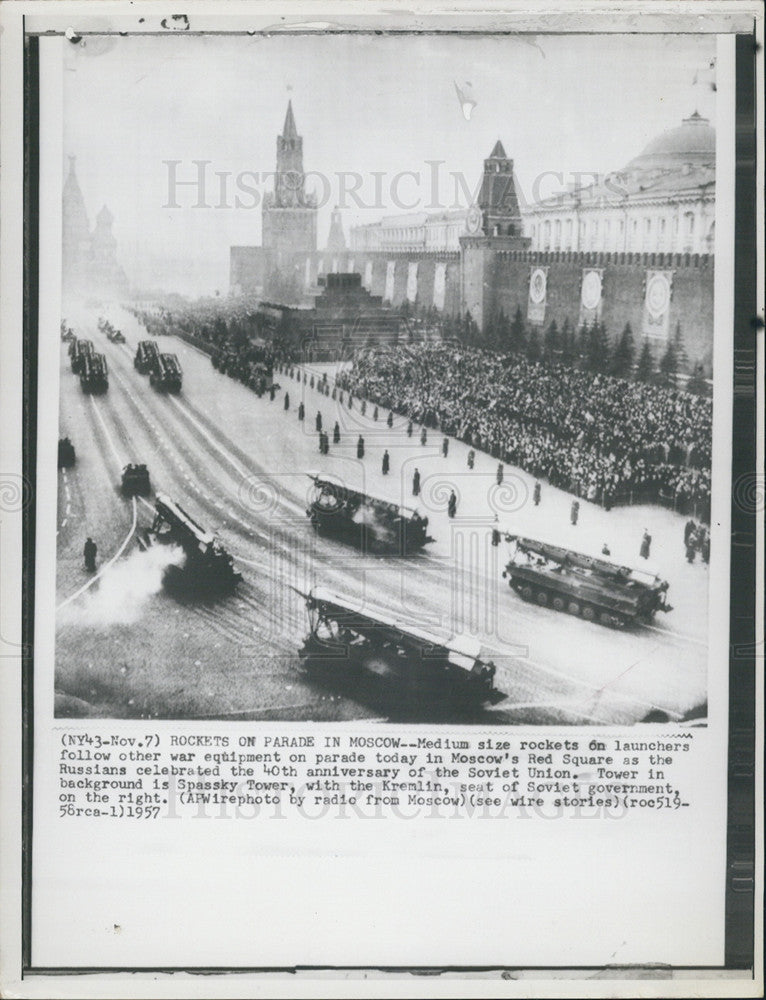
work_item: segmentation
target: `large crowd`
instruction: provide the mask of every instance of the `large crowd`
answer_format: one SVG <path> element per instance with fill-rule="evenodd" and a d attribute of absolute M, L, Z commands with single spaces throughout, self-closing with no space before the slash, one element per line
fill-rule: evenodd
<path fill-rule="evenodd" d="M 350 369 L 342 373 L 337 383 L 347 390 L 469 443 L 579 496 L 604 504 L 661 501 L 683 510 L 695 507 L 705 515 L 709 506 L 713 401 L 675 389 L 585 372 L 560 365 L 536 363 L 514 356 L 504 356 L 461 345 L 434 342 L 360 352 Z"/>

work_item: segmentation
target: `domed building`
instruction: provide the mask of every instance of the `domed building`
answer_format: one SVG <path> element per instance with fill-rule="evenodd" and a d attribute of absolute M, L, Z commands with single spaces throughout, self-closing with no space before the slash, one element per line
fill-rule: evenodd
<path fill-rule="evenodd" d="M 589 186 L 572 189 L 528 207 L 525 213 L 525 231 L 532 241 L 532 250 L 562 251 L 714 254 L 715 227 L 715 131 L 710 122 L 695 111 L 690 117 L 655 138 L 621 170 L 609 174 Z"/>

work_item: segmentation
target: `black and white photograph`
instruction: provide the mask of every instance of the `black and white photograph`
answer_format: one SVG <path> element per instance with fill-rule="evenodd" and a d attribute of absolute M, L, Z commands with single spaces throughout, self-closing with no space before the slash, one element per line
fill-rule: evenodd
<path fill-rule="evenodd" d="M 55 713 L 58 718 L 179 719 L 625 726 L 643 722 L 707 724 L 709 585 L 719 553 L 711 549 L 716 221 L 716 38 L 710 35 L 313 35 L 190 37 L 91 35 L 52 42 L 48 72 L 61 80 L 61 140 L 41 155 L 41 178 L 60 194 L 60 314 L 40 328 L 40 355 L 59 355 L 54 379 L 38 399 L 41 416 L 58 411 L 58 471 L 55 516 Z"/>
<path fill-rule="evenodd" d="M 762 14 L 748 0 L 504 7 L 461 0 L 450 12 L 367 0 L 187 4 L 12 0 L 0 9 L 1 166 L 0 719 L 0 993 L 18 997 L 389 996 L 760 996 L 762 870 L 754 850 L 763 822 L 755 781 L 762 763 L 762 423 L 762 214 Z"/>

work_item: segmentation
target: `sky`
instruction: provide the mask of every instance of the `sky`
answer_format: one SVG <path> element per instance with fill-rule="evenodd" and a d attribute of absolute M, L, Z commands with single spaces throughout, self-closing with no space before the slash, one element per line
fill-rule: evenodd
<path fill-rule="evenodd" d="M 573 181 L 576 171 L 602 173 L 621 168 L 653 138 L 697 110 L 715 123 L 715 95 L 708 83 L 694 85 L 695 72 L 706 70 L 715 54 L 715 37 L 694 35 L 446 36 L 328 35 L 87 37 L 78 45 L 51 39 L 63 47 L 63 174 L 68 170 L 68 156 L 76 156 L 76 170 L 91 222 L 103 203 L 112 210 L 120 260 L 133 284 L 193 295 L 228 291 L 228 246 L 261 243 L 260 198 L 272 182 L 259 176 L 275 169 L 276 142 L 291 98 L 310 184 L 320 199 L 319 248 L 326 244 L 331 208 L 340 200 L 339 173 L 347 172 L 346 188 L 359 184 L 357 192 L 342 199 L 344 227 L 404 212 L 467 207 L 486 158 L 499 137 L 514 165 L 523 200 L 555 193 L 561 185 L 548 171 Z M 198 206 L 197 161 L 206 161 L 203 207 Z M 458 87 L 476 102 L 469 119 L 463 114 Z M 173 171 L 177 181 L 196 181 L 172 190 Z M 465 179 L 456 188 L 453 173 Z"/>

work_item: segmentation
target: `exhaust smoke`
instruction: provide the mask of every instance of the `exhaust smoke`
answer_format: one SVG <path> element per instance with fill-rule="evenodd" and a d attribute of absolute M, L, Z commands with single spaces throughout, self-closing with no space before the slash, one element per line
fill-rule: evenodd
<path fill-rule="evenodd" d="M 79 601 L 60 612 L 60 620 L 71 624 L 93 627 L 132 624 L 140 617 L 149 599 L 161 591 L 165 573 L 170 566 L 182 567 L 186 557 L 182 548 L 174 545 L 154 545 L 144 551 L 136 550 L 127 559 L 119 561 L 107 569 L 92 588 Z"/>

